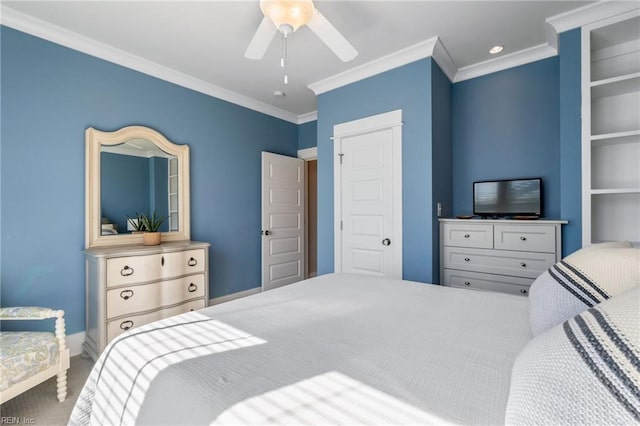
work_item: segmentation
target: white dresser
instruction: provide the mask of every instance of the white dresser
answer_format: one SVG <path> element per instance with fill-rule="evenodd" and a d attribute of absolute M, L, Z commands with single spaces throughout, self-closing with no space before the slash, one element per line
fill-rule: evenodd
<path fill-rule="evenodd" d="M 86 337 L 84 348 L 95 361 L 109 341 L 125 331 L 159 319 L 206 307 L 208 302 L 208 243 L 186 241 L 165 243 L 155 246 L 146 246 L 138 245 L 85 249 L 86 271 Z"/>
<path fill-rule="evenodd" d="M 492 220 L 470 219 L 440 219 L 440 280 L 442 285 L 465 288 L 503 292 L 527 296 L 529 287 L 538 276 L 561 259 L 561 225 L 567 221 L 539 220 Z"/>

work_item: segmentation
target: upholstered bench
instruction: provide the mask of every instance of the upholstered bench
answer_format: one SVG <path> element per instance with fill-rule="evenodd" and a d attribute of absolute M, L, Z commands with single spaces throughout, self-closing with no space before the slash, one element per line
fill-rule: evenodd
<path fill-rule="evenodd" d="M 50 318 L 56 318 L 55 325 L 55 332 L 7 331 L 0 332 L 0 404 L 35 386 L 52 377 L 57 375 L 57 397 L 60 402 L 65 401 L 67 390 L 67 380 L 66 373 L 69 366 L 69 352 L 65 340 L 65 332 L 64 311 L 38 307 L 9 307 L 0 309 L 0 320 L 40 320 Z"/>

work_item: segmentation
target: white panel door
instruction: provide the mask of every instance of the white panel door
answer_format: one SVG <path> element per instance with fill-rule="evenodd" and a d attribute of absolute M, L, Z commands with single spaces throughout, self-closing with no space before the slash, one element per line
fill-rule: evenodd
<path fill-rule="evenodd" d="M 397 278 L 402 278 L 401 180 L 401 169 L 400 128 L 392 126 L 382 127 L 377 123 L 378 129 L 373 131 L 355 132 L 335 139 L 339 171 L 336 175 L 337 179 L 336 190 L 338 194 L 337 207 L 338 230 L 336 245 L 336 272 L 366 274 Z M 350 123 L 353 125 L 359 122 L 377 124 L 369 118 Z"/>
<path fill-rule="evenodd" d="M 270 153 L 262 151 L 262 291 L 272 289 L 304 279 L 304 191 L 305 185 L 304 160 Z"/>

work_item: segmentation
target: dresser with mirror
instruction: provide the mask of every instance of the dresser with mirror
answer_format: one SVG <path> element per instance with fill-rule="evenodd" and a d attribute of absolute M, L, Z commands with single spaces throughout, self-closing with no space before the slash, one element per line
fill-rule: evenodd
<path fill-rule="evenodd" d="M 157 131 L 143 126 L 130 126 L 110 133 L 90 128 L 85 131 L 86 154 L 85 233 L 86 299 L 86 335 L 83 348 L 93 359 L 97 358 L 111 340 L 127 331 L 156 320 L 206 307 L 208 300 L 209 266 L 209 243 L 190 241 L 189 180 L 189 145 L 173 143 Z M 161 243 L 157 245 L 143 245 L 143 232 L 138 231 L 137 220 L 140 214 L 154 215 L 164 219 L 159 228 Z"/>

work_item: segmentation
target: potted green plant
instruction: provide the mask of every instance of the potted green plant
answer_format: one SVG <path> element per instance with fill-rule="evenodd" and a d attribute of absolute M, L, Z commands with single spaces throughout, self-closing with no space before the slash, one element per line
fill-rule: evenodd
<path fill-rule="evenodd" d="M 136 212 L 134 216 L 135 217 L 130 217 L 127 215 L 125 215 L 127 219 L 127 224 L 132 226 L 131 227 L 133 228 L 132 232 L 133 234 L 142 233 L 145 231 L 145 227 L 142 219 L 145 215 L 141 213 Z"/>
<path fill-rule="evenodd" d="M 142 215 L 141 220 L 143 225 L 145 229 L 143 236 L 143 245 L 156 245 L 160 244 L 161 240 L 161 234 L 159 231 L 160 227 L 166 219 L 166 217 L 158 215 L 155 212 L 150 216 L 146 214 Z"/>

